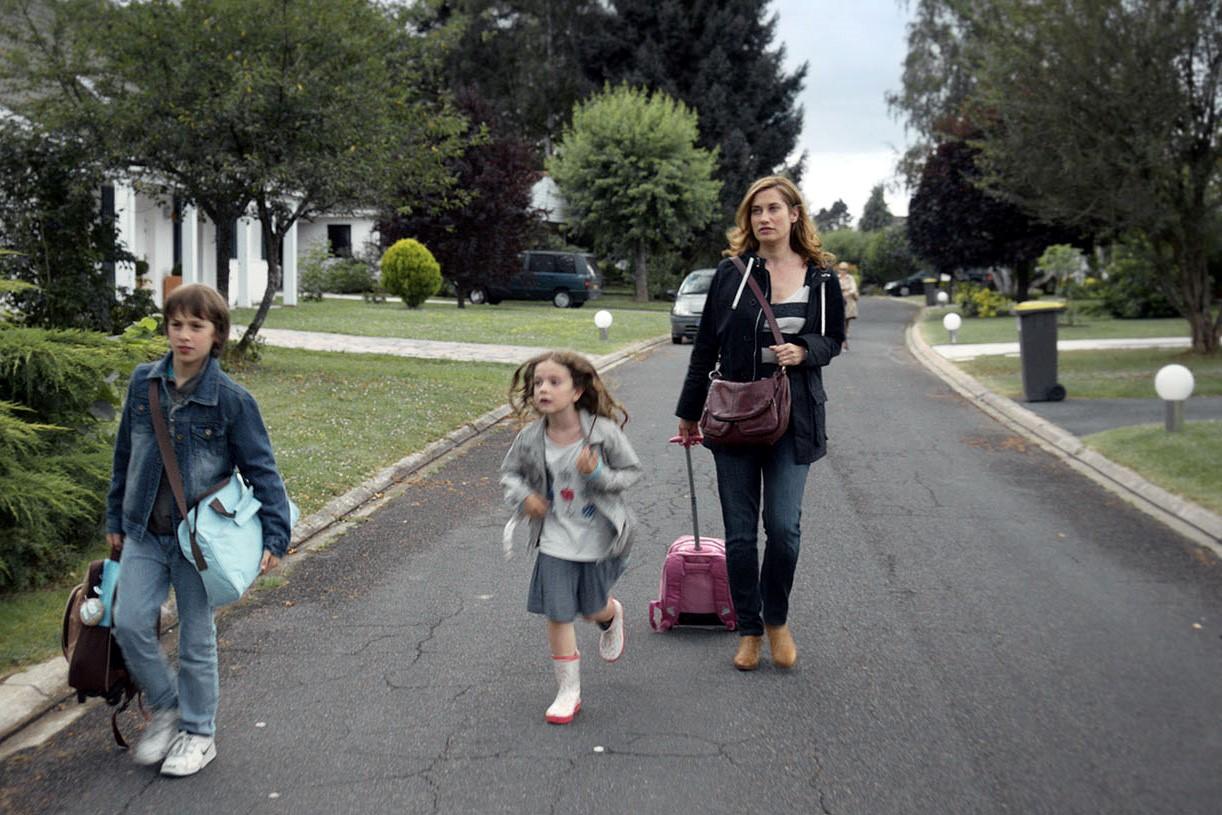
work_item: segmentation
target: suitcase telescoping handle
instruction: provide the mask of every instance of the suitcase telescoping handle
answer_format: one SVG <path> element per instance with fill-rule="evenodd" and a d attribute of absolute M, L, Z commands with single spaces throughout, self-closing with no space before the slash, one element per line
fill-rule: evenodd
<path fill-rule="evenodd" d="M 670 442 L 684 446 L 689 484 L 689 491 L 692 509 L 694 549 L 699 551 L 701 547 L 698 525 L 698 517 L 693 468 L 690 450 L 691 446 L 702 442 L 702 436 L 698 435 L 688 435 L 686 443 L 682 437 L 677 435 L 671 438 Z"/>

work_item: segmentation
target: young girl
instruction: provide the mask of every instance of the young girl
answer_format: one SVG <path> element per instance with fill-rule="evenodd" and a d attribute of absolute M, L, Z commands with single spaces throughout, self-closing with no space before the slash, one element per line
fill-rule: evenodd
<path fill-rule="evenodd" d="M 601 627 L 599 655 L 612 663 L 621 656 L 624 645 L 623 607 L 608 593 L 624 569 L 635 523 L 621 493 L 640 477 L 640 461 L 621 428 L 627 421 L 627 411 L 611 396 L 591 363 L 578 354 L 555 350 L 535 357 L 515 370 L 510 389 L 510 403 L 520 418 L 538 417 L 518 434 L 500 468 L 507 501 L 520 517 L 528 518 L 531 545 L 539 547 L 528 595 L 528 611 L 545 616 L 558 694 L 544 717 L 551 724 L 567 724 L 581 708 L 580 661 L 573 622 L 578 614 Z"/>
<path fill-rule="evenodd" d="M 259 511 L 264 537 L 262 572 L 275 568 L 290 542 L 290 504 L 254 397 L 222 372 L 216 360 L 230 331 L 227 302 L 214 290 L 198 283 L 179 287 L 166 300 L 164 310 L 170 352 L 159 361 L 138 366 L 131 379 L 117 436 L 107 511 L 107 540 L 113 552 L 122 556 L 115 609 L 115 630 L 127 667 L 153 707 L 153 718 L 133 752 L 135 762 L 148 765 L 160 762 L 163 775 L 192 776 L 216 757 L 214 732 L 219 690 L 215 624 L 203 583 L 193 563 L 181 554 L 176 532 L 180 517 L 156 439 L 150 412 L 149 382 L 155 382 L 188 501 L 239 470 L 263 505 Z M 156 635 L 159 610 L 173 585 L 179 620 L 178 677 L 172 675 Z"/>

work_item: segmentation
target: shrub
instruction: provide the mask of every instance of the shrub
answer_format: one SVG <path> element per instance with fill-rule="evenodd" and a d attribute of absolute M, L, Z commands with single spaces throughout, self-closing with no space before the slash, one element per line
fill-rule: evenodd
<path fill-rule="evenodd" d="M 954 298 L 955 302 L 960 308 L 960 312 L 964 318 L 988 318 L 998 316 L 1009 311 L 1011 304 L 1010 300 L 1003 295 L 978 284 L 965 282 L 958 285 Z"/>
<path fill-rule="evenodd" d="M 136 331 L 114 340 L 96 332 L 4 326 L 0 331 L 0 484 L 0 593 L 32 588 L 58 577 L 79 557 L 80 552 L 98 542 L 110 472 L 114 408 L 119 404 L 121 390 L 135 364 L 164 354 L 164 338 L 145 339 Z"/>
<path fill-rule="evenodd" d="M 409 238 L 400 240 L 387 249 L 381 260 L 381 284 L 390 294 L 400 297 L 408 308 L 418 308 L 427 298 L 436 294 L 440 289 L 442 281 L 439 264 L 428 249 L 418 241 Z"/>
<path fill-rule="evenodd" d="M 1121 248 L 1106 268 L 1107 279 L 1098 287 L 1103 306 L 1112 317 L 1124 319 L 1172 317 L 1178 314 L 1163 292 L 1159 281 L 1157 267 L 1152 260 L 1131 249 Z"/>
<path fill-rule="evenodd" d="M 158 313 L 159 309 L 154 299 L 152 290 L 139 288 L 129 293 L 125 287 L 119 287 L 119 295 L 121 299 L 117 299 L 111 306 L 111 323 L 114 331 L 120 331 L 144 318 Z"/>
<path fill-rule="evenodd" d="M 370 292 L 374 289 L 375 281 L 371 268 L 363 261 L 352 258 L 334 258 L 326 263 L 326 278 L 327 290 L 334 293 L 355 294 Z"/>
<path fill-rule="evenodd" d="M 312 301 L 322 301 L 323 293 L 328 290 L 325 262 L 329 256 L 329 249 L 326 241 L 316 241 L 307 248 L 300 262 L 299 295 L 303 300 Z"/>

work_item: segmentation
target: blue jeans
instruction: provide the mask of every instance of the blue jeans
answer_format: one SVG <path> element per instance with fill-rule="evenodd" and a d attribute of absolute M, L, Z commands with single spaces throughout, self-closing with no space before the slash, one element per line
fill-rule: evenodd
<path fill-rule="evenodd" d="M 213 736 L 219 696 L 219 677 L 214 618 L 202 580 L 194 565 L 181 555 L 176 537 L 146 533 L 142 538 L 127 536 L 124 543 L 115 606 L 115 633 L 129 671 L 155 710 L 180 708 L 180 729 L 204 736 Z M 171 671 L 156 632 L 159 611 L 171 585 L 174 589 L 179 619 L 177 678 Z"/>
<path fill-rule="evenodd" d="M 770 447 L 721 448 L 714 450 L 719 495 L 726 536 L 728 578 L 741 635 L 762 635 L 764 624 L 776 626 L 786 624 L 791 590 L 800 547 L 800 524 L 802 501 L 809 465 L 796 463 L 792 424 L 786 434 Z M 762 568 L 759 563 L 757 542 L 762 484 L 763 517 L 766 539 Z"/>

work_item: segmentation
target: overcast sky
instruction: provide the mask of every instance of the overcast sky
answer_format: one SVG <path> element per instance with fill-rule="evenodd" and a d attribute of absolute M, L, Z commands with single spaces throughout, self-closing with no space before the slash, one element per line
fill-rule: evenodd
<path fill-rule="evenodd" d="M 788 71 L 806 61 L 809 65 L 801 101 L 804 111 L 804 126 L 794 158 L 805 149 L 807 158 L 802 190 L 813 213 L 832 204 L 839 198 L 845 200 L 856 224 L 873 184 L 887 182 L 886 199 L 892 214 L 906 214 L 909 191 L 895 188 L 895 160 L 908 144 L 902 124 L 890 116 L 883 94 L 899 90 L 903 59 L 906 52 L 905 27 L 910 11 L 900 0 L 851 0 L 842 3 L 825 0 L 773 0 L 771 10 L 779 15 L 775 44 L 784 44 Z"/>

